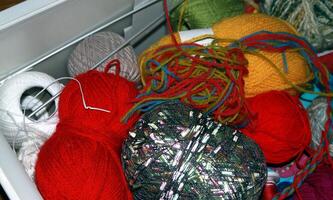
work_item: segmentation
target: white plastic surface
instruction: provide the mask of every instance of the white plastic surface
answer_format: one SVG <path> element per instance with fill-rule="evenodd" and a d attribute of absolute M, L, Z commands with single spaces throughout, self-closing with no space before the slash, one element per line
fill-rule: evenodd
<path fill-rule="evenodd" d="M 179 35 L 182 42 L 185 42 L 190 40 L 196 37 L 203 35 L 212 35 L 214 34 L 212 29 L 211 28 L 207 28 L 205 29 L 196 29 L 192 30 L 184 31 L 179 32 Z M 212 39 L 205 39 L 195 42 L 199 44 L 202 45 L 209 45 L 214 40 Z"/>
<path fill-rule="evenodd" d="M 109 19 L 113 19 L 122 14 L 133 9 L 134 0 L 57 0 L 54 6 L 40 12 L 36 11 L 35 15 L 31 16 L 3 29 L 0 29 L 0 80 L 12 73 L 22 68 L 32 62 L 39 57 L 46 54 L 52 50 L 67 43 L 79 35 L 97 26 L 101 23 Z M 20 4 L 4 11 L 7 17 L 1 19 L 6 22 L 9 16 L 8 12 L 19 12 Z M 42 4 L 46 1 L 37 0 Z M 45 6 L 38 9 L 45 9 Z M 0 12 L 0 17 L 3 16 Z M 29 0 L 25 3 L 31 2 Z"/>
<path fill-rule="evenodd" d="M 41 2 L 49 1 L 58 2 L 48 9 L 44 10 L 29 18 L 23 18 L 17 21 L 2 27 L 5 29 L 0 30 L 0 81 L 10 76 L 14 73 L 34 62 L 37 59 L 69 43 L 89 31 L 99 27 L 108 20 L 112 20 L 133 9 L 134 0 L 37 0 Z M 11 200 L 43 200 L 35 185 L 29 178 L 15 154 L 1 133 L 0 133 L 0 183 Z M 34 70 L 45 72 L 56 78 L 67 75 L 66 65 L 68 56 L 75 45 L 72 45 L 58 53 L 53 55 L 46 60 L 34 66 Z M 148 8 L 141 11 L 133 16 L 132 26 L 124 37 L 129 38 L 164 12 L 160 1 Z M 139 52 L 158 39 L 166 32 L 164 26 L 160 26 L 144 39 L 136 42 L 136 51 Z M 121 34 L 123 29 L 129 26 L 131 21 L 126 19 L 107 28 L 104 30 L 111 30 Z M 139 6 L 152 0 L 136 0 L 136 6 Z"/>
<path fill-rule="evenodd" d="M 134 0 L 44 0 L 30 1 L 33 2 L 39 2 L 44 5 L 28 15 L 20 18 L 18 14 L 10 13 L 21 9 L 23 3 L 8 9 L 0 13 L 0 80 L 12 75 L 15 72 L 33 62 L 40 57 L 55 49 L 68 43 L 79 36 L 93 29 L 98 27 L 107 21 L 116 18 L 125 13 L 133 9 Z M 23 166 L 17 159 L 16 155 L 0 132 L 0 183 L 10 200 L 43 200 L 37 189 L 36 185 L 32 182 L 24 170 Z M 60 76 L 66 76 L 65 62 L 70 52 L 69 48 L 51 58 L 38 66 L 35 66 L 35 69 Z M 126 27 L 126 23 L 121 22 L 112 26 L 112 29 L 119 31 Z M 54 2 L 48 5 L 44 2 Z"/>
<path fill-rule="evenodd" d="M 0 134 L 0 181 L 2 186 L 11 200 L 43 200 L 39 193 L 34 183 L 33 183 L 25 172 L 23 167 L 17 159 L 16 155 L 9 145 L 6 140 L 2 134 Z"/>

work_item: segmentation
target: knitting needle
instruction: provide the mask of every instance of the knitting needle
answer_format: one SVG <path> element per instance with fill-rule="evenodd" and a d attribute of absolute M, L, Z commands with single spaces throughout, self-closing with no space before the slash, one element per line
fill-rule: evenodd
<path fill-rule="evenodd" d="M 153 0 L 148 3 L 144 4 L 141 6 L 128 12 L 125 14 L 115 19 L 108 22 L 101 26 L 83 35 L 53 51 L 42 56 L 36 60 L 24 67 L 19 67 L 19 70 L 13 72 L 5 78 L 0 81 L 0 85 L 1 85 L 7 80 L 14 76 L 23 72 L 31 69 L 38 64 L 42 62 L 56 54 L 73 45 L 79 42 L 87 37 L 104 29 L 117 22 L 126 18 L 156 3 L 162 1 L 160 0 Z"/>
<path fill-rule="evenodd" d="M 138 32 L 131 37 L 124 43 L 104 58 L 91 68 L 92 69 L 94 69 L 98 67 L 99 65 L 112 56 L 120 50 L 125 47 L 131 42 L 135 39 L 138 38 L 141 34 L 150 29 L 151 30 L 164 21 L 165 20 L 160 20 L 166 15 L 164 14 L 161 15 L 153 21 L 147 25 Z M 28 115 L 28 117 L 31 117 L 39 111 L 44 107 L 54 100 L 59 96 L 61 92 L 59 92 L 53 96 L 47 101 L 40 106 L 38 108 Z"/>

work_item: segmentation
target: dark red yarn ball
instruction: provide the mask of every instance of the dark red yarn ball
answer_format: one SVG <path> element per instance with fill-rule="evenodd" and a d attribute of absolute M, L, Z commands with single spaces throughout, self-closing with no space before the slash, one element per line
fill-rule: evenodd
<path fill-rule="evenodd" d="M 299 189 L 298 193 L 300 198 L 297 198 L 297 195 L 294 195 L 294 200 L 306 200 L 333 200 L 333 170 L 331 166 L 323 164 L 322 164 L 317 167 L 317 168 L 314 172 L 314 173 L 308 176 L 305 180 L 303 184 Z"/>
<path fill-rule="evenodd" d="M 250 117 L 250 121 L 249 125 L 241 130 L 245 134 L 254 140 L 261 148 L 264 154 L 267 163 L 274 164 L 280 164 L 288 162 L 301 155 L 305 149 L 309 144 L 311 140 L 311 131 L 307 113 L 305 109 L 302 106 L 297 96 L 292 96 L 288 93 L 284 91 L 272 91 L 263 93 L 251 98 L 246 99 L 246 104 L 251 114 Z"/>
<path fill-rule="evenodd" d="M 129 130 L 137 120 L 137 116 L 132 117 L 126 123 L 122 123 L 121 119 L 129 109 L 133 106 L 132 102 L 138 93 L 134 84 L 119 76 L 112 74 L 94 71 L 90 71 L 76 77 L 82 86 L 83 93 L 87 106 L 95 107 L 112 111 L 110 113 L 97 110 L 85 109 L 83 104 L 82 97 L 78 83 L 75 81 L 70 81 L 64 89 L 60 97 L 59 108 L 59 121 L 56 131 L 50 139 L 41 147 L 36 166 L 36 183 L 42 195 L 45 200 L 127 200 L 133 198 L 127 186 L 126 180 L 123 174 L 120 158 L 120 151 L 122 143 L 127 136 Z"/>

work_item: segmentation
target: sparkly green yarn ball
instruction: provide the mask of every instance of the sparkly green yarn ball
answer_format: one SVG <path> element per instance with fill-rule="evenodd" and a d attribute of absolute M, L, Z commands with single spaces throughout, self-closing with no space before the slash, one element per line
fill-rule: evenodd
<path fill-rule="evenodd" d="M 266 13 L 272 16 L 274 16 L 287 21 L 295 27 L 298 31 L 304 37 L 315 47 L 320 51 L 328 50 L 329 49 L 333 49 L 333 0 L 261 0 L 260 5 L 262 12 Z"/>
<path fill-rule="evenodd" d="M 131 131 L 123 146 L 122 153 L 122 162 L 126 177 L 135 199 L 139 200 L 153 199 L 168 199 L 172 200 L 181 199 L 247 199 L 251 200 L 259 198 L 267 176 L 267 170 L 262 151 L 253 141 L 238 131 L 218 123 L 212 119 L 193 109 L 180 103 L 166 103 L 158 106 L 143 115 Z"/>

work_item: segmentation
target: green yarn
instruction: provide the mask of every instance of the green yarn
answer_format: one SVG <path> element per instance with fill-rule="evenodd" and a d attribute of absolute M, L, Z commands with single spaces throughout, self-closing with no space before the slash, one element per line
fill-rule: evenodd
<path fill-rule="evenodd" d="M 315 47 L 320 51 L 322 51 L 333 48 L 333 0 L 260 0 L 260 6 L 262 11 L 272 16 L 278 17 L 291 23 L 300 33 L 304 37 Z"/>
<path fill-rule="evenodd" d="M 238 15 L 244 13 L 245 5 L 244 0 L 173 0 L 176 2 L 183 1 L 171 14 L 171 23 L 175 31 L 180 31 L 178 28 L 179 22 L 179 18 L 182 17 L 181 21 L 182 23 L 181 30 L 186 30 L 203 28 L 207 28 L 212 26 L 216 22 L 224 18 Z M 184 10 L 183 16 L 181 15 L 183 8 Z"/>

